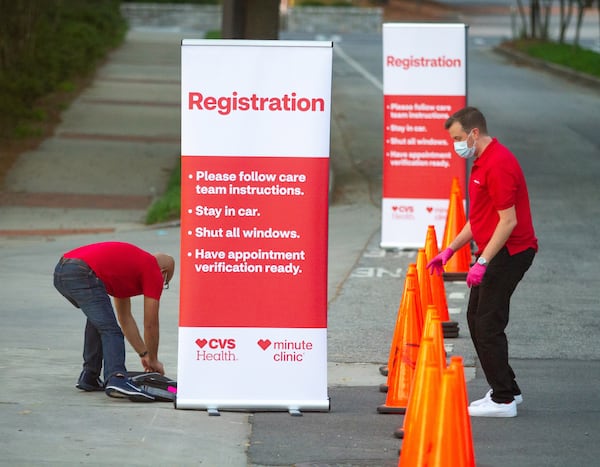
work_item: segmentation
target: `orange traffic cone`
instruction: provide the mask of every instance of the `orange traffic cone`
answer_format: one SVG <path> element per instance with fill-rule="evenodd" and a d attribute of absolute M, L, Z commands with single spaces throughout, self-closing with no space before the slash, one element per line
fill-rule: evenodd
<path fill-rule="evenodd" d="M 426 363 L 423 367 L 423 375 L 421 381 L 415 380 L 414 399 L 411 394 L 410 405 L 405 420 L 411 415 L 411 422 L 406 428 L 399 461 L 399 467 L 418 467 L 426 465 L 432 448 L 433 432 L 436 424 L 439 402 L 439 394 L 441 379 L 440 367 L 435 363 Z M 434 346 L 430 344 L 423 344 Z"/>
<path fill-rule="evenodd" d="M 418 422 L 420 414 L 418 407 L 422 403 L 424 380 L 424 370 L 427 365 L 437 367 L 441 378 L 442 366 L 440 362 L 439 353 L 433 338 L 431 337 L 423 336 L 421 342 L 418 353 L 416 367 L 407 408 L 402 427 L 395 430 L 394 436 L 398 438 L 404 438 L 406 433 L 411 429 L 411 426 Z"/>
<path fill-rule="evenodd" d="M 451 467 L 455 466 L 474 467 L 475 461 L 470 421 L 467 408 L 466 389 L 463 366 L 461 357 L 452 357 L 450 366 L 443 373 L 440 391 L 439 414 L 433 436 L 431 455 L 429 465 L 437 467 Z"/>
<path fill-rule="evenodd" d="M 436 234 L 435 227 L 434 225 L 429 225 L 427 229 L 426 235 L 425 248 L 428 261 L 429 261 L 435 256 L 439 253 L 439 247 Z"/>
<path fill-rule="evenodd" d="M 428 308 L 426 320 L 424 327 L 422 338 L 431 338 L 434 342 L 436 360 L 439 364 L 441 370 L 446 368 L 446 354 L 444 345 L 444 341 L 442 325 L 439 317 L 439 313 L 436 307 L 431 304 Z"/>
<path fill-rule="evenodd" d="M 404 298 L 405 292 L 403 292 L 400 302 L 394 327 L 387 364 L 379 368 L 381 374 L 386 377 L 386 384 L 380 386 L 380 392 L 387 392 L 387 381 L 389 380 L 390 374 L 395 362 L 398 348 L 400 348 L 402 340 L 402 330 L 404 315 Z M 405 284 L 406 286 L 406 279 Z"/>
<path fill-rule="evenodd" d="M 439 311 L 444 333 L 444 337 L 449 338 L 453 338 L 458 337 L 458 323 L 450 320 L 449 316 L 444 282 L 442 277 L 434 273 L 430 275 L 430 283 L 433 303 Z M 427 231 L 425 247 L 427 261 L 430 261 L 439 253 L 437 239 L 434 225 L 429 225 Z"/>
<path fill-rule="evenodd" d="M 419 351 L 419 356 L 417 362 L 417 370 L 415 370 L 415 382 L 417 379 L 418 368 L 423 364 L 423 360 L 427 360 L 431 364 L 436 363 L 440 369 L 440 373 L 446 369 L 446 350 L 444 347 L 444 340 L 442 328 L 442 324 L 440 321 L 439 314 L 435 306 L 430 305 L 427 310 L 427 316 L 423 330 L 423 335 L 421 338 L 421 345 Z M 404 438 L 405 425 L 393 431 L 396 438 Z M 430 349 L 422 349 L 425 342 L 433 344 Z M 405 417 L 404 422 L 407 423 L 408 417 Z M 427 352 L 425 357 L 420 354 Z M 412 389 L 414 391 L 414 384 Z"/>
<path fill-rule="evenodd" d="M 384 376 L 389 377 L 390 370 L 396 357 L 396 351 L 400 344 L 401 340 L 402 328 L 401 328 L 403 317 L 403 303 L 401 299 L 401 301 L 398 310 L 391 342 L 387 363 L 379 368 L 380 373 Z"/>
<path fill-rule="evenodd" d="M 411 386 L 413 380 L 421 338 L 421 332 L 418 326 L 417 309 L 418 291 L 413 287 L 408 289 L 404 298 L 404 317 L 402 337 L 402 347 L 398 349 L 397 360 L 390 372 L 388 389 L 385 404 L 377 407 L 378 413 L 383 413 L 387 414 L 394 413 L 405 413 Z"/>
<path fill-rule="evenodd" d="M 453 393 L 458 403 L 456 407 L 458 410 L 458 417 L 462 422 L 460 431 L 463 435 L 461 441 L 464 451 L 464 455 L 465 465 L 470 466 L 475 466 L 475 456 L 472 436 L 471 419 L 468 413 L 468 398 L 466 382 L 464 371 L 463 359 L 459 356 L 452 356 L 450 362 L 450 367 L 456 370 Z"/>
<path fill-rule="evenodd" d="M 423 316 L 422 320 L 424 324 L 428 306 L 434 304 L 431 291 L 430 274 L 426 267 L 427 263 L 427 256 L 424 247 L 418 250 L 416 266 L 419 285 L 421 309 Z"/>
<path fill-rule="evenodd" d="M 442 250 L 448 246 L 466 224 L 466 217 L 464 207 L 462 194 L 458 178 L 454 177 L 452 183 L 450 198 L 442 243 Z M 471 249 L 470 244 L 466 244 L 454 253 L 452 257 L 446 264 L 444 268 L 445 272 L 444 277 L 447 280 L 465 280 L 471 263 Z"/>
<path fill-rule="evenodd" d="M 398 360 L 397 356 L 401 356 L 402 341 L 403 337 L 404 317 L 404 299 L 409 288 L 419 289 L 419 283 L 415 264 L 411 263 L 408 267 L 405 279 L 404 288 L 402 295 L 392 341 L 388 358 L 387 371 L 387 377 L 386 384 L 380 384 L 380 392 L 387 392 L 390 382 L 393 377 L 391 373 Z M 417 301 L 418 319 L 417 324 L 422 333 L 422 314 L 420 300 Z"/>
<path fill-rule="evenodd" d="M 440 372 L 446 368 L 446 355 L 443 337 L 443 331 L 437 310 L 434 305 L 430 305 L 426 314 L 426 320 L 424 326 L 414 379 L 415 382 L 410 390 L 413 390 L 419 377 L 418 374 L 425 360 L 432 364 L 435 363 L 439 366 Z M 404 418 L 404 426 L 397 428 L 394 432 L 394 436 L 401 439 L 404 437 L 406 424 L 410 423 L 408 415 Z M 431 345 L 431 348 L 423 348 L 426 342 Z M 411 399 L 409 397 L 409 405 Z"/>
<path fill-rule="evenodd" d="M 417 324 L 419 332 L 422 333 L 423 326 L 424 322 L 424 313 L 422 309 L 423 306 L 421 302 L 420 285 L 417 267 L 417 263 L 410 263 L 407 268 L 406 281 L 409 284 L 406 286 L 407 290 L 414 289 L 416 293 L 415 302 L 417 313 L 416 312 L 417 320 Z"/>

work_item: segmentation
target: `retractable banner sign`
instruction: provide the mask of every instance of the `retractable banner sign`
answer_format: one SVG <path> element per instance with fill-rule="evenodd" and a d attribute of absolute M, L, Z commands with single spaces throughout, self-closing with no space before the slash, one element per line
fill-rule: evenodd
<path fill-rule="evenodd" d="M 182 42 L 181 290 L 179 330 L 177 409 L 329 410 L 327 390 L 327 290 L 328 194 L 332 55 L 332 42 L 286 41 L 186 40 Z"/>
<path fill-rule="evenodd" d="M 434 225 L 437 232 L 443 233 L 447 214 L 452 178 L 457 176 L 464 194 L 466 179 L 466 162 L 454 154 L 452 142 L 444 128 L 445 119 L 466 105 L 466 40 L 467 30 L 465 24 L 415 23 L 391 23 L 383 25 L 383 84 L 384 100 L 382 233 L 380 245 L 384 248 L 423 248 L 428 225 Z"/>

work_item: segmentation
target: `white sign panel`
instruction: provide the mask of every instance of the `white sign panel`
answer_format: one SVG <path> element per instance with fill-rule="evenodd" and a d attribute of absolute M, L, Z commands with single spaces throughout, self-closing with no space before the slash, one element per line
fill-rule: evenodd
<path fill-rule="evenodd" d="M 452 144 L 444 128 L 444 123 L 449 116 L 466 105 L 466 28 L 465 24 L 403 23 L 383 24 L 383 83 L 384 99 L 382 231 L 381 246 L 385 248 L 423 248 L 427 226 L 434 225 L 437 231 L 443 231 L 446 219 L 448 203 L 453 178 L 457 177 L 464 191 L 466 180 L 466 163 L 454 154 Z"/>
<path fill-rule="evenodd" d="M 328 42 L 207 40 L 182 42 L 181 302 L 180 306 L 177 408 L 206 409 L 327 410 L 327 254 L 329 139 L 331 96 L 332 43 Z"/>

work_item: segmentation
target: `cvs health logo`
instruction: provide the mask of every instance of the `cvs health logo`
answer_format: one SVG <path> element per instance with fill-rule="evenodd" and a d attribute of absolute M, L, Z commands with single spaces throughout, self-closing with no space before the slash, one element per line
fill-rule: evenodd
<path fill-rule="evenodd" d="M 199 338 L 194 342 L 202 349 L 206 348 L 214 350 L 224 350 L 226 349 L 231 350 L 236 348 L 236 342 L 234 338 L 208 338 L 210 339 L 203 338 Z"/>
<path fill-rule="evenodd" d="M 395 214 L 396 213 L 403 214 L 412 214 L 415 212 L 414 207 L 409 205 L 405 206 L 401 205 L 395 205 L 391 207 Z"/>
<path fill-rule="evenodd" d="M 196 360 L 206 362 L 234 362 L 238 360 L 235 350 L 237 345 L 235 338 L 199 338 L 194 341 L 199 348 L 200 349 L 196 349 Z"/>

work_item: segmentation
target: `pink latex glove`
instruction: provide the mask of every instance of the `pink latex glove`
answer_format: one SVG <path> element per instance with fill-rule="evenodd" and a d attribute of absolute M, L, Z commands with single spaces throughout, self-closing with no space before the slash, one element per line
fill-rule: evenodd
<path fill-rule="evenodd" d="M 466 282 L 468 287 L 479 286 L 482 281 L 484 275 L 486 271 L 486 267 L 476 262 L 470 269 L 467 275 Z"/>
<path fill-rule="evenodd" d="M 448 247 L 441 252 L 432 259 L 426 266 L 431 275 L 435 273 L 438 275 L 442 275 L 444 271 L 443 272 L 443 267 L 450 259 L 454 253 L 453 249 Z"/>

